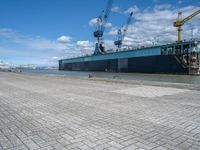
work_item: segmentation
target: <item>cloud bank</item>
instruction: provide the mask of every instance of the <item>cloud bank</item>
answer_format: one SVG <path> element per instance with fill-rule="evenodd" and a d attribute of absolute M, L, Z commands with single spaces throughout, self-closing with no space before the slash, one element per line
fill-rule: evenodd
<path fill-rule="evenodd" d="M 68 58 L 80 56 L 93 53 L 95 45 L 95 40 L 91 41 L 87 39 L 79 39 L 64 34 L 54 39 L 50 39 L 38 36 L 24 35 L 17 32 L 11 29 L 5 28 L 0 28 L 0 51 L 1 55 L 16 56 L 20 58 L 22 57 L 26 58 L 25 63 L 28 63 L 31 58 L 39 62 L 43 61 L 44 64 L 53 63 L 57 65 L 57 60 L 64 58 Z M 178 12 L 181 11 L 183 12 L 183 18 L 191 14 L 200 8 L 200 7 L 196 6 L 188 6 L 180 8 L 169 4 L 163 4 L 161 5 L 156 5 L 151 8 L 140 8 L 137 6 L 133 6 L 125 10 L 123 10 L 117 6 L 112 8 L 112 12 L 121 14 L 120 16 L 128 17 L 129 13 L 134 11 L 132 23 L 129 28 L 126 36 L 124 40 L 124 47 L 134 47 L 151 45 L 156 44 L 162 44 L 170 42 L 175 42 L 177 39 L 177 29 L 173 27 L 173 22 L 176 21 Z M 200 38 L 200 16 L 197 16 L 183 26 L 183 39 Z M 105 34 L 105 40 L 106 48 L 110 49 L 114 47 L 113 41 L 116 40 L 117 31 L 119 28 L 119 26 L 115 26 L 111 23 L 107 23 L 105 26 L 108 28 Z M 97 22 L 96 18 L 94 18 L 89 21 L 89 27 L 94 28 Z M 76 41 L 72 41 L 71 39 L 77 39 Z"/>
<path fill-rule="evenodd" d="M 56 40 L 61 43 L 65 43 L 70 42 L 71 38 L 71 37 L 63 35 L 64 36 L 61 36 Z"/>
<path fill-rule="evenodd" d="M 131 12 L 132 10 L 134 13 L 133 18 L 133 22 L 130 26 L 127 32 L 127 34 L 124 41 L 124 45 L 127 46 L 134 46 L 132 47 L 146 45 L 161 44 L 171 42 L 175 42 L 177 39 L 177 29 L 173 26 L 173 22 L 177 20 L 178 12 L 181 11 L 183 12 L 183 18 L 193 13 L 199 9 L 200 9 L 200 7 L 196 6 L 188 6 L 180 8 L 173 6 L 169 4 L 165 4 L 161 5 L 156 5 L 152 8 L 147 8 L 142 10 L 140 9 L 136 6 L 131 7 L 123 13 L 127 14 Z M 195 38 L 200 38 L 200 16 L 197 16 L 183 25 L 183 39 L 190 40 L 188 39 Z M 119 27 L 112 27 L 110 31 L 109 32 L 110 35 L 116 35 Z"/>

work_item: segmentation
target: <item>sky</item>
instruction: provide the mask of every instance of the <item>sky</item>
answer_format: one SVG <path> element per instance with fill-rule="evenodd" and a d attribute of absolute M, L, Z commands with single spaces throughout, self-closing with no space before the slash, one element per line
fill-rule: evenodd
<path fill-rule="evenodd" d="M 96 28 L 96 17 L 100 15 L 102 11 L 106 6 L 107 0 L 0 0 L 0 60 L 13 65 L 32 64 L 39 66 L 56 66 L 59 59 L 75 57 L 87 54 L 93 54 L 96 39 L 92 36 Z M 125 47 L 133 47 L 174 42 L 177 40 L 177 29 L 173 27 L 173 23 L 177 18 L 177 13 L 182 10 L 183 14 L 183 18 L 200 9 L 200 0 L 118 0 L 114 0 L 108 22 L 106 25 L 105 34 L 104 38 L 107 49 L 115 48 L 113 42 L 117 37 L 117 30 L 125 24 L 131 11 L 133 14 L 132 20 L 123 43 Z M 196 38 L 200 38 L 200 14 L 184 25 L 183 36 L 184 39 Z"/>

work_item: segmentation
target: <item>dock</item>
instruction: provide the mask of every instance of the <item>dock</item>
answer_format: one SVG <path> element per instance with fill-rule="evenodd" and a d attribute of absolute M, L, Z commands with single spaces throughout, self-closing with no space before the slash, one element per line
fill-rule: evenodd
<path fill-rule="evenodd" d="M 0 150 L 72 150 L 101 150 L 105 149 L 112 150 L 116 150 L 120 149 L 127 150 L 186 150 L 200 150 L 200 85 L 185 84 L 143 81 L 127 81 L 111 79 L 105 79 L 81 77 L 70 77 L 59 75 L 42 75 L 23 73 L 0 72 Z"/>

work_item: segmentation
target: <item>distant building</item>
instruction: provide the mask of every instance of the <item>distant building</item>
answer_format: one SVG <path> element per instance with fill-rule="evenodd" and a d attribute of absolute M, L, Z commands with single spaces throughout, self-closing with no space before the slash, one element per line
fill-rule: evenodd
<path fill-rule="evenodd" d="M 0 69 L 10 69 L 12 67 L 8 64 L 10 63 L 8 63 L 1 61 L 0 62 Z"/>

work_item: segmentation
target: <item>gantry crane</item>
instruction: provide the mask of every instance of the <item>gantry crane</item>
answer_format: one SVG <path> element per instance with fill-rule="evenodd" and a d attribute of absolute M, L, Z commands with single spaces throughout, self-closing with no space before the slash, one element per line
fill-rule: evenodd
<path fill-rule="evenodd" d="M 105 10 L 101 12 L 103 13 L 101 15 L 97 17 L 97 27 L 95 32 L 94 33 L 94 37 L 97 38 L 97 41 L 94 54 L 100 54 L 105 53 L 105 47 L 103 38 L 105 27 L 107 23 L 108 19 L 111 9 L 113 1 L 114 0 L 108 0 L 108 2 Z"/>
<path fill-rule="evenodd" d="M 178 19 L 175 23 L 174 21 L 174 27 L 177 27 L 178 29 L 178 42 L 181 42 L 182 40 L 182 29 L 183 31 L 182 27 L 183 25 L 197 15 L 200 14 L 200 10 L 199 10 L 195 12 L 189 16 L 183 19 L 182 18 L 182 12 L 179 12 L 178 15 Z"/>
<path fill-rule="evenodd" d="M 121 48 L 123 43 L 124 38 L 126 35 L 129 25 L 130 25 L 133 13 L 134 12 L 131 12 L 129 17 L 123 30 L 123 26 L 120 30 L 119 28 L 118 31 L 117 39 L 118 40 L 114 41 L 114 45 L 116 45 L 118 49 L 117 48 L 118 52 Z"/>

